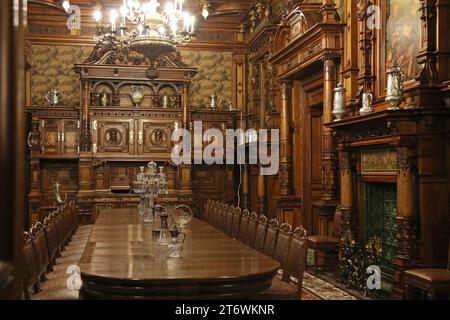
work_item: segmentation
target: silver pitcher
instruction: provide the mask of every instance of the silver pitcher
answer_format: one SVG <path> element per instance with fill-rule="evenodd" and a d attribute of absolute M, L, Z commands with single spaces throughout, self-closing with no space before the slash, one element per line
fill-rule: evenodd
<path fill-rule="evenodd" d="M 362 98 L 362 107 L 359 111 L 359 114 L 363 116 L 369 114 L 373 112 L 372 103 L 373 105 L 373 97 L 372 93 L 363 93 Z"/>
<path fill-rule="evenodd" d="M 347 112 L 345 108 L 345 102 L 346 90 L 340 82 L 334 90 L 334 98 L 333 109 L 332 113 L 335 119 L 334 121 L 336 122 L 338 121 L 342 121 L 344 116 L 348 113 Z"/>
<path fill-rule="evenodd" d="M 60 100 L 60 95 L 56 89 L 52 88 L 51 91 L 50 89 L 46 95 L 46 99 L 50 106 L 55 107 L 59 104 Z"/>
<path fill-rule="evenodd" d="M 387 110 L 400 110 L 399 104 L 403 101 L 404 97 L 403 92 L 404 88 L 403 87 L 405 79 L 405 75 L 401 69 L 395 63 L 392 68 L 387 71 L 387 95 L 385 101 L 392 106 Z"/>
<path fill-rule="evenodd" d="M 214 110 L 218 108 L 220 105 L 221 103 L 221 99 L 220 101 L 215 93 L 214 93 L 209 97 L 210 103 L 210 109 Z"/>

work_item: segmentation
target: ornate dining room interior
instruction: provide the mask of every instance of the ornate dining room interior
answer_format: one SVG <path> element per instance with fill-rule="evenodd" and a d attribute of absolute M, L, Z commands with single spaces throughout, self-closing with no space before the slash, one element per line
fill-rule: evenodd
<path fill-rule="evenodd" d="M 250 300 L 448 300 L 450 296 L 450 40 L 450 0 L 142 0 L 9 0 L 0 2 L 0 99 L 0 299 L 34 300 L 127 299 L 138 300 L 242 299 Z"/>

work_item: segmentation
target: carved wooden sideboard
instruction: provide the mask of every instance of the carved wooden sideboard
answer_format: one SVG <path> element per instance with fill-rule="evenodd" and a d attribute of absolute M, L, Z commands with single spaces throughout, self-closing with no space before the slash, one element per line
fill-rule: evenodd
<path fill-rule="evenodd" d="M 225 110 L 191 110 L 189 104 L 189 89 L 191 80 L 196 74 L 196 69 L 185 66 L 178 52 L 158 57 L 157 80 L 147 79 L 148 61 L 134 57 L 132 62 L 125 63 L 117 57 L 130 57 L 130 53 L 115 47 L 111 49 L 107 42 L 96 47 L 90 57 L 83 63 L 75 65 L 75 69 L 80 76 L 81 90 L 81 107 L 29 107 L 28 111 L 31 116 L 31 127 L 28 142 L 30 148 L 31 188 L 29 195 L 30 221 L 34 221 L 46 215 L 38 210 L 54 206 L 53 186 L 57 182 L 61 184 L 62 193 L 77 199 L 78 213 L 87 222 L 92 222 L 101 208 L 128 208 L 137 206 L 140 198 L 133 194 L 133 181 L 139 167 L 153 160 L 164 167 L 168 178 L 169 194 L 159 200 L 167 204 L 184 203 L 194 205 L 197 210 L 207 198 L 229 201 L 234 201 L 234 166 L 206 166 L 172 165 L 171 154 L 174 143 L 171 139 L 172 133 L 178 128 L 192 129 L 192 121 L 203 121 L 203 129 L 216 128 L 223 130 L 235 127 L 236 112 Z M 200 182 L 193 184 L 193 175 Z M 133 100 L 132 92 L 139 92 Z"/>

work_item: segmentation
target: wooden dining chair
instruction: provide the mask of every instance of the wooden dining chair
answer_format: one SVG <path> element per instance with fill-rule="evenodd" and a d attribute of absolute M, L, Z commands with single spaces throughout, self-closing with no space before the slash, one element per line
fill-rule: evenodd
<path fill-rule="evenodd" d="M 201 216 L 202 220 L 206 222 L 208 219 L 209 214 L 211 206 L 212 201 L 209 199 L 208 199 L 205 204 L 204 209 L 204 210 Z"/>
<path fill-rule="evenodd" d="M 263 253 L 268 224 L 268 218 L 264 215 L 262 215 L 258 217 L 258 222 L 256 228 L 255 241 L 254 245 L 254 249 L 258 251 L 259 252 Z"/>
<path fill-rule="evenodd" d="M 24 260 L 23 285 L 23 291 L 25 299 L 29 300 L 33 294 L 40 291 L 40 276 L 38 268 L 38 263 L 36 257 L 35 251 L 33 245 L 33 238 L 29 232 L 24 232 L 23 254 Z"/>
<path fill-rule="evenodd" d="M 233 220 L 234 211 L 237 209 L 232 205 L 233 206 L 230 206 L 226 214 L 227 218 L 226 219 L 225 233 L 230 236 L 231 236 L 232 232 Z"/>
<path fill-rule="evenodd" d="M 342 215 L 340 210 L 337 210 L 335 216 L 333 223 L 333 236 L 321 236 L 317 235 L 308 237 L 308 247 L 314 250 L 314 266 L 313 266 L 316 271 L 323 270 L 333 270 L 337 267 L 338 259 L 339 246 L 341 241 L 342 229 L 342 221 L 341 217 Z"/>
<path fill-rule="evenodd" d="M 34 250 L 37 264 L 37 268 L 39 276 L 42 281 L 46 280 L 46 275 L 49 270 L 49 265 L 50 263 L 48 253 L 48 249 L 45 237 L 44 229 L 42 224 L 39 222 L 30 228 L 30 233 L 32 237 L 32 243 Z"/>
<path fill-rule="evenodd" d="M 226 217 L 227 212 L 229 207 L 228 204 L 222 204 L 221 209 L 220 207 L 218 219 L 216 225 L 218 229 L 223 231 L 225 229 Z"/>
<path fill-rule="evenodd" d="M 404 272 L 405 290 L 405 299 L 414 299 L 418 288 L 422 292 L 427 293 L 427 298 L 430 300 L 435 300 L 445 295 L 449 298 L 450 292 L 450 238 L 449 241 L 447 268 L 429 268 L 408 270 Z"/>
<path fill-rule="evenodd" d="M 212 225 L 216 224 L 215 223 L 215 221 L 218 211 L 218 207 L 219 209 L 220 202 L 216 201 L 214 201 L 211 210 L 211 214 L 210 214 L 208 223 Z"/>
<path fill-rule="evenodd" d="M 242 215 L 238 233 L 237 240 L 242 243 L 245 243 L 248 227 L 250 219 L 250 213 L 248 209 L 246 209 L 242 211 Z"/>
<path fill-rule="evenodd" d="M 244 244 L 245 243 L 248 246 L 252 248 L 254 247 L 255 242 L 256 230 L 258 222 L 258 217 L 256 213 L 254 212 L 253 211 L 250 215 L 247 231 Z"/>
<path fill-rule="evenodd" d="M 231 236 L 232 238 L 237 239 L 239 232 L 241 217 L 242 216 L 240 208 L 236 208 L 234 212 L 233 213 L 232 229 Z"/>
<path fill-rule="evenodd" d="M 278 262 L 279 262 L 283 271 L 287 268 L 286 267 L 289 251 L 292 235 L 292 226 L 287 223 L 282 223 L 278 229 L 277 238 L 274 251 L 273 258 Z M 286 272 L 283 272 L 283 277 L 286 277 Z"/>
<path fill-rule="evenodd" d="M 263 251 L 264 254 L 270 257 L 273 257 L 274 252 L 276 244 L 277 237 L 279 225 L 279 223 L 277 219 L 272 219 L 269 223 L 266 234 Z"/>
<path fill-rule="evenodd" d="M 45 235 L 47 242 L 48 252 L 50 263 L 50 270 L 52 270 L 56 260 L 57 255 L 58 257 L 58 252 L 57 237 L 55 225 L 55 218 L 53 214 L 49 214 L 44 220 Z"/>
<path fill-rule="evenodd" d="M 306 271 L 308 243 L 306 230 L 302 227 L 298 227 L 294 231 L 292 235 L 289 247 L 289 251 L 285 268 L 283 271 L 283 279 L 276 275 L 273 279 L 271 287 L 256 297 L 256 299 L 267 300 L 302 300 L 302 288 L 304 275 L 305 269 Z"/>

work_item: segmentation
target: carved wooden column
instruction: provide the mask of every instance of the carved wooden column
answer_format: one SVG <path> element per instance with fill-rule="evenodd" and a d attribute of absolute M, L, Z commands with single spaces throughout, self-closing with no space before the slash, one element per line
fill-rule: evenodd
<path fill-rule="evenodd" d="M 189 203 L 193 201 L 192 198 L 193 194 L 191 185 L 192 169 L 192 165 L 183 164 L 177 167 L 180 184 L 180 195 L 185 203 Z M 182 125 L 184 129 L 190 131 L 189 106 L 189 88 L 190 86 L 188 82 L 183 85 L 183 102 L 182 121 Z"/>
<path fill-rule="evenodd" d="M 397 148 L 398 171 L 397 184 L 397 213 L 398 235 L 398 239 L 397 258 L 401 260 L 415 260 L 418 256 L 417 247 L 417 223 L 415 199 L 417 195 L 415 181 L 415 168 L 413 163 L 414 153 L 414 146 L 412 142 L 402 142 Z"/>
<path fill-rule="evenodd" d="M 338 210 L 340 210 L 342 214 L 343 234 L 350 232 L 356 235 L 355 230 L 356 224 L 354 212 L 354 173 L 355 166 L 354 161 L 351 150 L 343 148 L 339 151 L 340 184 L 341 204 Z"/>
<path fill-rule="evenodd" d="M 34 116 L 32 119 L 32 127 L 30 132 L 28 136 L 28 140 L 27 142 L 30 149 L 30 192 L 28 196 L 29 202 L 29 220 L 30 224 L 36 221 L 39 217 L 40 195 L 41 195 L 40 184 L 40 162 L 39 158 L 41 146 L 41 141 L 42 137 L 39 128 L 40 124 L 38 119 Z"/>
<path fill-rule="evenodd" d="M 291 125 L 291 96 L 292 84 L 289 80 L 282 83 L 282 93 L 280 137 L 280 176 L 279 174 L 280 182 L 280 192 L 281 196 L 285 196 L 293 194 L 294 190 L 293 188 L 292 165 L 292 142 L 290 129 Z"/>
<path fill-rule="evenodd" d="M 189 83 L 185 83 L 183 86 L 183 117 L 182 115 L 183 128 L 189 130 L 189 87 L 190 87 Z"/>
<path fill-rule="evenodd" d="M 438 73 L 436 64 L 437 62 L 435 53 L 436 49 L 436 18 L 437 20 L 436 11 L 436 0 L 421 0 L 421 39 L 420 52 L 417 58 L 420 70 L 416 79 L 422 84 L 432 85 L 438 78 Z"/>
<path fill-rule="evenodd" d="M 359 23 L 359 28 L 360 32 L 359 37 L 359 45 L 360 49 L 359 56 L 359 66 L 358 85 L 359 89 L 358 98 L 360 101 L 363 93 L 368 92 L 373 92 L 373 81 L 372 64 L 373 42 L 373 31 L 368 26 L 367 22 L 370 17 L 368 15 L 368 8 L 372 3 L 368 0 L 357 0 L 357 16 Z M 361 104 L 361 101 L 358 103 Z"/>
<path fill-rule="evenodd" d="M 448 80 L 448 72 L 443 67 L 440 75 L 438 69 L 438 56 L 442 67 L 448 64 L 448 58 L 442 58 L 446 55 L 441 53 L 448 51 L 448 41 L 442 41 L 442 37 L 437 35 L 437 1 L 441 5 L 442 1 L 430 0 L 421 0 L 421 36 L 420 51 L 417 57 L 417 62 L 419 66 L 419 71 L 416 77 L 416 81 L 420 83 L 418 90 L 418 99 L 421 107 L 442 107 L 442 102 L 439 90 L 439 80 Z M 444 16 L 448 17 L 448 13 L 446 14 L 443 7 L 439 7 L 441 17 Z M 441 30 L 448 27 L 440 26 Z M 439 47 L 440 52 L 436 51 Z M 448 4 L 443 6 L 448 6 Z"/>
<path fill-rule="evenodd" d="M 26 13 L 27 1 L 21 0 L 5 0 L 0 2 L 0 50 L 1 54 L 0 65 L 2 79 L 0 83 L 0 218 L 0 299 L 23 299 L 23 256 L 22 252 L 23 244 L 23 220 L 25 209 L 24 203 L 25 183 L 25 141 L 24 104 L 24 68 L 23 41 L 26 28 Z"/>
<path fill-rule="evenodd" d="M 323 136 L 322 157 L 323 173 L 322 177 L 323 181 L 323 200 L 328 201 L 337 201 L 337 161 L 333 135 L 333 130 L 323 126 Z M 332 113 L 333 109 L 333 101 L 334 89 L 336 86 L 336 78 L 337 68 L 334 56 L 326 56 L 324 59 L 324 90 L 323 113 L 323 123 L 329 123 L 333 122 L 333 117 Z"/>
<path fill-rule="evenodd" d="M 82 126 L 81 135 L 80 152 L 89 152 L 91 149 L 91 144 L 92 138 L 91 140 L 90 125 L 90 110 L 89 106 L 90 102 L 90 96 L 89 83 L 86 79 L 82 83 L 82 103 L 81 122 Z"/>
<path fill-rule="evenodd" d="M 258 181 L 257 188 L 257 205 L 258 215 L 263 215 L 261 214 L 267 215 L 266 194 L 266 185 L 265 176 L 261 175 L 260 170 L 262 166 L 260 164 L 258 167 L 258 176 L 257 183 Z"/>
<path fill-rule="evenodd" d="M 93 186 L 93 182 L 92 149 L 92 140 L 90 126 L 91 128 L 90 119 L 90 95 L 89 82 L 86 80 L 82 80 L 82 100 L 81 123 L 81 137 L 79 161 L 79 189 L 77 197 L 78 209 L 78 214 L 83 218 L 83 222 L 93 223 L 94 222 L 92 202 Z"/>
<path fill-rule="evenodd" d="M 416 169 L 414 163 L 414 155 L 415 145 L 413 141 L 400 141 L 397 147 L 397 165 L 398 169 L 397 184 L 397 247 L 396 258 L 393 263 L 395 267 L 394 276 L 395 280 L 395 285 L 393 289 L 393 297 L 403 298 L 404 290 L 403 271 L 414 266 L 419 257 L 418 246 L 418 221 L 416 211 L 416 206 L 415 199 L 417 198 L 416 185 Z"/>

